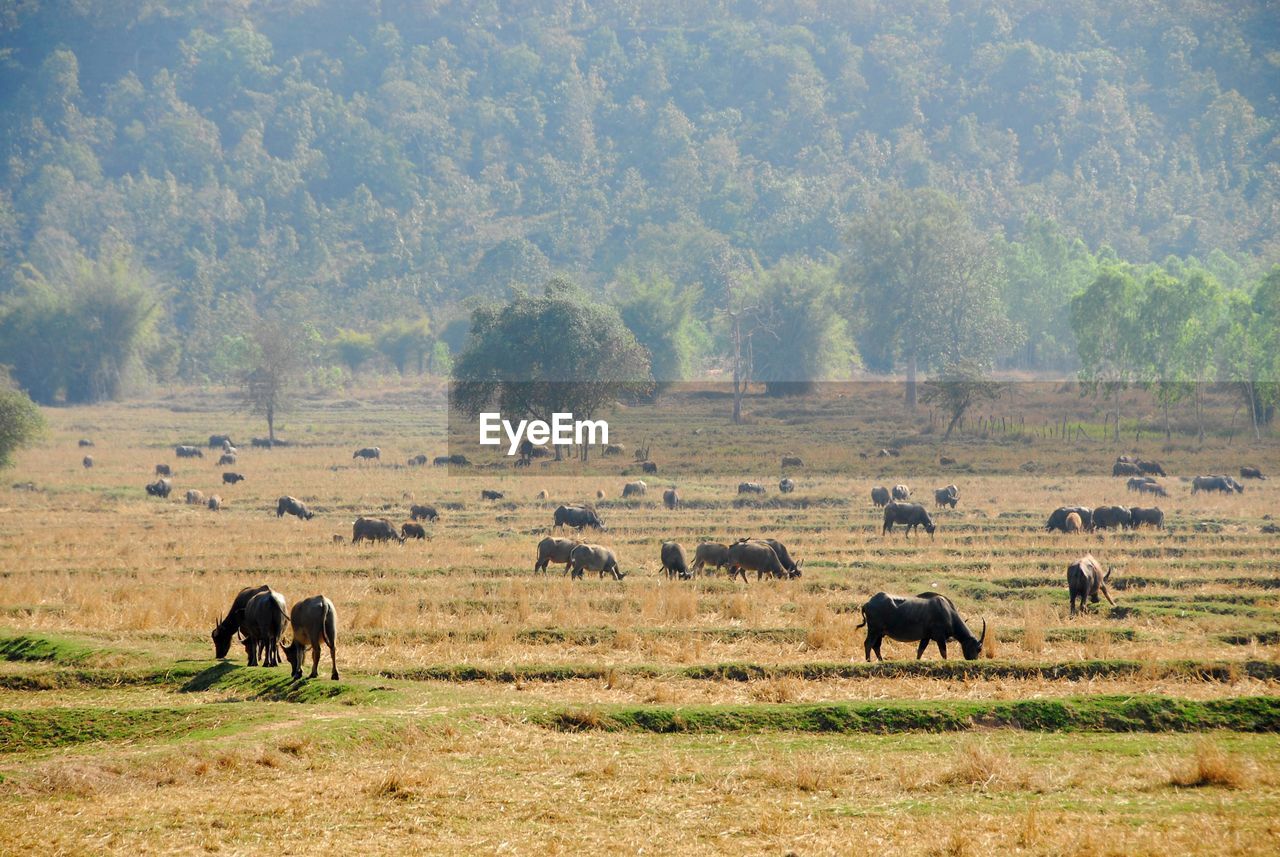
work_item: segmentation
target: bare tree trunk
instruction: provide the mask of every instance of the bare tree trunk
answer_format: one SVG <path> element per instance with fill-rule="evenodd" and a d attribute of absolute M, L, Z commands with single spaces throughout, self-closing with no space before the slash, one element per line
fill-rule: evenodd
<path fill-rule="evenodd" d="M 740 312 L 733 315 L 733 333 L 734 351 L 733 374 L 733 422 L 738 425 L 741 421 L 742 377 L 741 331 Z"/>

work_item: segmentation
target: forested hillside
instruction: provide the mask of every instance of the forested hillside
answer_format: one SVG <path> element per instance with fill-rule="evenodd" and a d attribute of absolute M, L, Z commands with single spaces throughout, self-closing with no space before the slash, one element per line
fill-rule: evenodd
<path fill-rule="evenodd" d="M 1099 266 L 1132 263 L 1131 278 L 1200 276 L 1246 303 L 1280 253 L 1280 19 L 1273 4 L 1208 0 L 967 3 L 565 0 L 436 2 L 432 0 L 18 0 L 0 11 L 0 314 L 9 345 L 54 329 L 75 340 L 88 311 L 146 346 L 120 349 L 86 381 L 67 379 L 111 347 L 102 342 L 35 393 L 80 400 L 112 395 L 129 360 L 154 376 L 228 380 L 257 317 L 286 314 L 354 371 L 373 357 L 403 370 L 448 360 L 442 341 L 457 351 L 471 307 L 564 274 L 618 305 L 634 329 L 678 309 L 652 336 L 684 350 L 652 360 L 675 378 L 690 371 L 690 357 L 725 353 L 724 313 L 747 292 L 783 299 L 790 311 L 772 340 L 815 339 L 822 352 L 778 360 L 788 371 L 836 377 L 859 365 L 890 369 L 904 358 L 902 324 L 872 292 L 886 269 L 867 212 L 886 218 L 919 209 L 924 188 L 982 261 L 982 289 L 996 304 L 967 317 L 993 339 L 976 356 L 1020 368 L 1076 368 L 1070 300 L 1093 282 Z M 968 347 L 958 340 L 910 354 L 937 368 Z M 55 361 L 24 346 L 0 363 Z M 767 379 L 770 348 L 761 346 L 756 375 Z"/>

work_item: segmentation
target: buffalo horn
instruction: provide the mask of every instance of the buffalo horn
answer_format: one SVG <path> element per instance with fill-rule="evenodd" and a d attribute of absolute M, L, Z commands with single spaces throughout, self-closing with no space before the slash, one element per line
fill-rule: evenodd
<path fill-rule="evenodd" d="M 980 646 L 985 640 L 985 636 L 987 628 L 986 622 L 984 617 L 983 622 L 983 628 L 982 633 L 979 639 Z"/>

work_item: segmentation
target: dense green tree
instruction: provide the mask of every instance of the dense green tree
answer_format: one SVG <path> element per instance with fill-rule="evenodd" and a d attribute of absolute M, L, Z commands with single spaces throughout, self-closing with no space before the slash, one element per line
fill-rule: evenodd
<path fill-rule="evenodd" d="M 27 395 L 18 390 L 9 388 L 7 384 L 0 382 L 0 470 L 13 464 L 13 454 L 19 449 L 35 440 L 45 429 L 45 422 L 39 410 Z"/>
<path fill-rule="evenodd" d="M 373 336 L 363 332 L 347 330 L 339 330 L 329 342 L 329 346 L 336 358 L 352 372 L 358 371 L 362 366 L 378 352 Z"/>
<path fill-rule="evenodd" d="M 1104 266 L 1087 289 L 1071 300 L 1071 323 L 1077 341 L 1082 367 L 1079 375 L 1089 389 L 1099 391 L 1114 401 L 1115 433 L 1119 440 L 1120 406 L 1119 393 L 1141 377 L 1144 363 L 1142 321 L 1139 311 L 1142 295 L 1140 284 L 1130 270 L 1120 266 Z"/>
<path fill-rule="evenodd" d="M 426 359 L 432 352 L 434 343 L 429 320 L 423 318 L 418 320 L 400 319 L 385 326 L 378 332 L 375 342 L 376 347 L 396 368 L 398 373 L 402 375 L 412 366 L 419 375 L 424 372 Z"/>
<path fill-rule="evenodd" d="M 700 288 L 694 286 L 680 289 L 667 277 L 659 275 L 643 278 L 631 272 L 624 272 L 616 284 L 618 309 L 623 322 L 649 354 L 652 374 L 659 385 L 691 378 L 698 356 L 707 344 L 705 330 L 695 317 L 694 311 L 699 299 Z"/>

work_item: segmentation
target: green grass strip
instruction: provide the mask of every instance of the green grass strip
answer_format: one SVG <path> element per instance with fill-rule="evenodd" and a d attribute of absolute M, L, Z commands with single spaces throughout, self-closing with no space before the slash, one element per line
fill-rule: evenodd
<path fill-rule="evenodd" d="M 237 708 L 228 706 L 192 706 L 123 710 L 96 708 L 61 708 L 0 711 L 0 754 L 56 748 L 92 742 L 137 740 L 178 739 L 200 731 L 217 729 L 230 725 L 242 726 L 256 719 Z"/>

